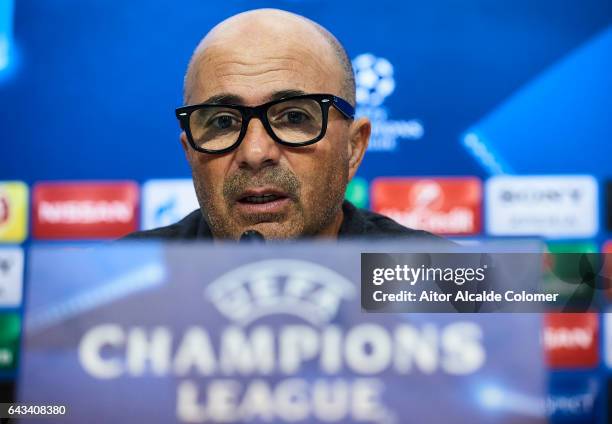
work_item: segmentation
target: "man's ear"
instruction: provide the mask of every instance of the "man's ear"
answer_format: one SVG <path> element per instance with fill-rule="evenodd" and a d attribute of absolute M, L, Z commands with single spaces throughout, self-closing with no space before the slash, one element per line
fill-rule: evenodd
<path fill-rule="evenodd" d="M 352 179 L 360 165 L 368 145 L 371 132 L 371 124 L 368 118 L 363 117 L 355 120 L 351 125 L 349 129 L 348 157 L 349 159 L 349 181 Z"/>
<path fill-rule="evenodd" d="M 185 154 L 186 159 L 189 161 L 189 147 L 186 134 L 185 131 L 182 131 L 180 135 L 180 141 Z"/>
<path fill-rule="evenodd" d="M 185 131 L 182 131 L 180 135 L 180 141 L 184 151 L 187 152 L 189 147 L 188 144 L 187 137 Z"/>

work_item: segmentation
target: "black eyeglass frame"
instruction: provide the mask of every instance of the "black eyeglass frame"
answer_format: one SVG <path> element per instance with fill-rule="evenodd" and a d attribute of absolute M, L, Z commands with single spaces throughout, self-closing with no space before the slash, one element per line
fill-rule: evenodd
<path fill-rule="evenodd" d="M 255 117 L 259 119 L 262 123 L 267 132 L 274 141 L 285 146 L 298 147 L 310 145 L 319 141 L 325 136 L 327 128 L 329 108 L 333 105 L 346 119 L 354 120 L 355 109 L 349 102 L 337 96 L 330 94 L 305 94 L 301 95 L 288 97 L 276 100 L 252 107 L 232 104 L 227 105 L 223 104 L 214 104 L 206 103 L 184 106 L 177 108 L 175 112 L 181 128 L 186 134 L 188 142 L 193 149 L 199 152 L 213 154 L 222 154 L 230 151 L 238 147 L 243 140 L 246 134 L 250 120 Z M 296 99 L 311 99 L 317 101 L 321 108 L 322 114 L 322 122 L 320 134 L 314 138 L 305 142 L 295 143 L 283 141 L 274 132 L 267 118 L 267 112 L 270 107 L 279 103 Z M 235 143 L 228 147 L 220 150 L 211 150 L 200 147 L 194 142 L 191 132 L 190 125 L 190 116 L 196 110 L 215 107 L 220 107 L 238 110 L 241 114 L 242 118 L 242 124 L 240 132 Z"/>

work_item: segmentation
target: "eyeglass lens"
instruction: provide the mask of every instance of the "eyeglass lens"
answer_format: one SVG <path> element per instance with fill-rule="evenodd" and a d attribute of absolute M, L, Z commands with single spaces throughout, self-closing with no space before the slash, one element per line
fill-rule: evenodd
<path fill-rule="evenodd" d="M 287 143 L 300 144 L 314 139 L 320 135 L 323 124 L 323 115 L 321 106 L 317 100 L 305 98 L 307 99 L 290 99 L 274 104 L 268 108 L 266 117 L 274 134 L 281 140 Z M 220 105 L 220 106 L 202 108 L 191 113 L 189 123 L 192 137 L 194 142 L 197 146 L 211 151 L 222 150 L 231 146 L 238 140 L 242 127 L 242 116 L 239 110 Z"/>

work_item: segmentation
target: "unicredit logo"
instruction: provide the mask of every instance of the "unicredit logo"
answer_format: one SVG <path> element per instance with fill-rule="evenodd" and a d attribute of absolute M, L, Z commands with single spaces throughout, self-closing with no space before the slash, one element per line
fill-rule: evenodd
<path fill-rule="evenodd" d="M 480 232 L 480 204 L 482 199 L 480 182 L 474 178 L 451 178 L 429 179 L 424 180 L 405 178 L 406 179 L 378 179 L 373 183 L 372 194 L 372 204 L 375 211 L 391 218 L 406 226 L 417 229 L 421 229 L 441 234 L 474 234 Z"/>
<path fill-rule="evenodd" d="M 49 202 L 43 201 L 40 205 L 38 212 L 40 222 L 73 224 L 78 223 L 82 224 L 103 223 L 127 223 L 133 220 L 133 206 L 127 202 L 113 201 L 71 201 Z"/>
<path fill-rule="evenodd" d="M 412 200 L 417 208 L 439 209 L 443 201 L 443 192 L 439 184 L 434 181 L 426 181 L 417 183 L 411 191 Z"/>
<path fill-rule="evenodd" d="M 35 186 L 33 194 L 33 234 L 35 238 L 44 239 L 84 239 L 117 238 L 138 229 L 137 212 L 139 193 L 138 187 L 135 183 L 127 182 L 71 182 L 69 183 L 42 183 Z"/>
<path fill-rule="evenodd" d="M 446 211 L 439 211 L 444 204 L 444 194 L 442 189 L 438 183 L 434 181 L 426 181 L 422 183 L 417 183 L 411 192 L 412 199 L 415 206 L 413 211 L 395 216 L 409 227 L 418 228 L 428 228 L 430 231 L 438 233 L 458 233 L 473 232 L 474 212 L 469 208 L 458 206 Z"/>

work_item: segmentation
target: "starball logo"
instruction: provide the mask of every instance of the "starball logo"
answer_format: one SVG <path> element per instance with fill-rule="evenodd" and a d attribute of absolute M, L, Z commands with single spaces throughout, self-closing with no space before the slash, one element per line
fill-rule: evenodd
<path fill-rule="evenodd" d="M 395 151 L 398 147 L 398 142 L 402 140 L 417 140 L 422 138 L 424 134 L 423 124 L 418 119 L 402 120 L 392 120 L 389 116 L 389 111 L 384 105 L 385 99 L 393 93 L 396 86 L 393 66 L 387 59 L 368 53 L 364 53 L 354 58 L 352 62 L 355 74 L 356 90 L 356 116 L 367 116 L 372 122 L 372 132 L 368 149 L 372 151 Z"/>
<path fill-rule="evenodd" d="M 216 306 L 220 313 L 236 323 L 242 325 L 248 324 L 260 318 L 281 313 L 292 315 L 302 320 L 317 326 L 330 322 L 335 316 L 342 301 L 354 298 L 355 294 L 354 285 L 342 276 L 320 265 L 300 260 L 279 259 L 259 262 L 241 267 L 223 276 L 208 286 L 204 294 Z"/>

